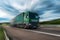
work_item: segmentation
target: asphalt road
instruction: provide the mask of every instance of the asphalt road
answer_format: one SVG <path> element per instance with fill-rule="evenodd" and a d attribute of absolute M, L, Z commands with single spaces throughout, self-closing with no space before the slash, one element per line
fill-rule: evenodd
<path fill-rule="evenodd" d="M 60 25 L 39 25 L 41 26 L 37 29 L 35 30 L 39 31 L 48 32 L 49 33 L 60 34 Z"/>
<path fill-rule="evenodd" d="M 60 36 L 60 28 L 56 27 L 58 28 L 51 28 L 53 27 L 49 28 L 45 27 L 44 29 L 43 27 L 40 29 L 35 29 L 38 31 L 46 32 L 50 33 L 59 34 Z"/>
<path fill-rule="evenodd" d="M 24 29 L 15 28 L 6 26 L 6 27 L 3 28 L 6 30 L 7 34 L 10 38 L 12 40 L 60 40 L 60 37 L 53 36 L 49 35 L 41 34 L 42 33 L 37 33 L 29 31 L 27 31 Z"/>

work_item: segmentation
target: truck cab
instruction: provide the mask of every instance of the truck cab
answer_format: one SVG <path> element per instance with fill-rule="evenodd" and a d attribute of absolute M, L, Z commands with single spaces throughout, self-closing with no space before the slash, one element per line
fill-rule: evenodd
<path fill-rule="evenodd" d="M 37 28 L 38 27 L 39 19 L 39 15 L 37 13 L 31 12 L 27 12 L 24 16 L 24 23 L 25 23 L 27 28 Z"/>

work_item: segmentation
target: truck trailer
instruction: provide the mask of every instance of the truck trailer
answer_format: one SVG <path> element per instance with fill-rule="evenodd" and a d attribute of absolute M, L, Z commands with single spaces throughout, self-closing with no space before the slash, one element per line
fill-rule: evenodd
<path fill-rule="evenodd" d="M 13 19 L 12 18 L 11 25 L 11 26 L 15 27 L 24 28 L 31 28 L 35 29 L 38 28 L 39 20 L 39 15 L 37 13 L 28 11 L 27 12 L 23 12 L 18 15 Z"/>

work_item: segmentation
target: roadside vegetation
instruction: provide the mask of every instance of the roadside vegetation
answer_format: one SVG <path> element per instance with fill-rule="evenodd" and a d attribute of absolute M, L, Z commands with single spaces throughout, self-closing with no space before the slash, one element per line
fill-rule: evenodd
<path fill-rule="evenodd" d="M 9 26 L 11 24 L 7 24 L 6 23 L 2 24 L 2 26 Z"/>
<path fill-rule="evenodd" d="M 4 30 L 0 25 L 0 40 L 5 40 L 4 32 L 2 31 Z"/>
<path fill-rule="evenodd" d="M 39 23 L 41 24 L 59 24 L 60 26 L 60 19 L 56 19 L 54 20 L 42 22 Z"/>

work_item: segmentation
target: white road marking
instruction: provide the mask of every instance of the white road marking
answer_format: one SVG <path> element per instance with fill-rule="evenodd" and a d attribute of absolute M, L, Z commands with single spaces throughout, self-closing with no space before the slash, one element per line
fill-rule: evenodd
<path fill-rule="evenodd" d="M 25 30 L 27 31 L 31 31 L 32 32 L 44 34 L 54 36 L 60 37 L 60 35 L 59 34 L 55 34 L 46 32 L 39 31 L 31 30 Z"/>
<path fill-rule="evenodd" d="M 5 37 L 6 39 L 4 40 L 8 40 L 9 40 L 9 39 L 5 31 L 4 30 Z"/>

